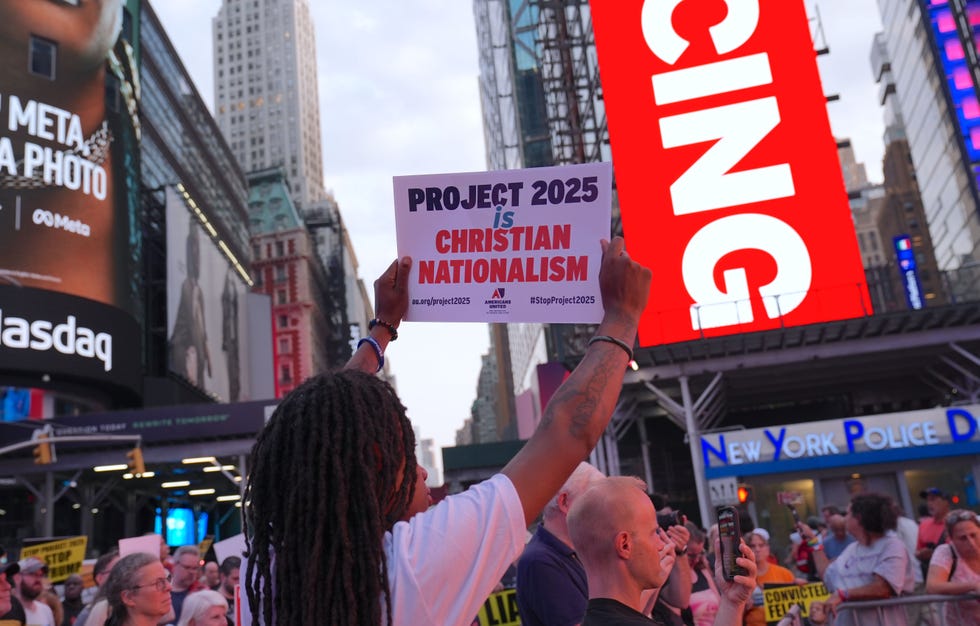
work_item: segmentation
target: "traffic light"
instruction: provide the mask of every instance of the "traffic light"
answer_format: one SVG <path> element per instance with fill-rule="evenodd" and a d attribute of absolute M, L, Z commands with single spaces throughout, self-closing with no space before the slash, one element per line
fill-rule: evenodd
<path fill-rule="evenodd" d="M 53 462 L 52 445 L 46 441 L 49 437 L 47 433 L 38 433 L 35 438 L 38 443 L 38 445 L 33 448 L 34 463 L 40 465 L 50 464 Z"/>
<path fill-rule="evenodd" d="M 135 447 L 127 453 L 129 472 L 137 476 L 139 476 L 146 472 L 146 470 L 143 458 L 141 447 Z"/>
<path fill-rule="evenodd" d="M 750 502 L 754 500 L 754 494 L 753 489 L 750 485 L 744 484 L 739 484 L 737 491 L 737 496 L 739 504 L 744 504 Z"/>

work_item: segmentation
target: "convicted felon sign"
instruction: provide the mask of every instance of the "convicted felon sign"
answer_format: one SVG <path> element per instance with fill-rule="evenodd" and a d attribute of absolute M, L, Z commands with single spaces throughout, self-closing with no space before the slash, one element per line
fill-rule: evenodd
<path fill-rule="evenodd" d="M 627 246 L 633 258 L 654 269 L 651 297 L 640 327 L 641 345 L 651 345 L 860 316 L 871 313 L 865 281 L 802 0 L 590 0 Z"/>

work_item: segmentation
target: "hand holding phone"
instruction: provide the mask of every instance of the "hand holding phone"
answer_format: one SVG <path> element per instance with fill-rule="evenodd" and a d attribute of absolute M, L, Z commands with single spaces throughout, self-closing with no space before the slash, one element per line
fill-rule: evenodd
<path fill-rule="evenodd" d="M 718 518 L 720 553 L 723 578 L 728 581 L 733 581 L 736 575 L 746 575 L 746 570 L 737 564 L 736 560 L 740 555 L 739 546 L 741 542 L 741 534 L 738 513 L 734 507 L 728 506 L 718 509 Z"/>

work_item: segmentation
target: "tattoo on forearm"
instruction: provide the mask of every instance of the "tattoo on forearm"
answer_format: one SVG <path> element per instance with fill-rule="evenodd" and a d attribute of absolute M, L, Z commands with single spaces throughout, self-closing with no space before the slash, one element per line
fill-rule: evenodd
<path fill-rule="evenodd" d="M 619 375 L 621 356 L 614 351 L 603 351 L 603 353 L 590 353 L 585 357 L 589 362 L 584 361 L 578 365 L 590 371 L 581 373 L 581 380 L 577 380 L 572 384 L 566 384 L 559 388 L 549 404 L 539 427 L 546 430 L 554 424 L 555 414 L 558 410 L 566 410 L 569 416 L 568 431 L 571 436 L 580 438 L 586 435 L 595 422 L 596 413 L 604 399 L 604 395 L 610 384 L 620 386 L 613 380 Z"/>

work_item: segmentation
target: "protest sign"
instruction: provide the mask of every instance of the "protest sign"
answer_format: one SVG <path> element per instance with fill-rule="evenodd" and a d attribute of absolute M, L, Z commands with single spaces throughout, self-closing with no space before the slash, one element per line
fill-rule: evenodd
<path fill-rule="evenodd" d="M 789 584 L 763 584 L 763 592 L 766 624 L 774 626 L 788 613 L 792 607 L 799 605 L 799 617 L 809 619 L 811 615 L 811 609 L 815 613 L 814 617 L 825 618 L 827 613 L 823 604 L 829 597 L 829 592 L 822 582 L 803 585 Z M 810 620 L 815 624 L 824 622 Z"/>
<path fill-rule="evenodd" d="M 539 322 L 598 323 L 603 315 L 597 277 L 601 258 L 600 239 L 609 239 L 611 214 L 611 163 L 592 163 L 570 166 L 486 172 L 394 177 L 394 186 L 398 256 L 411 256 L 414 261 L 409 278 L 410 303 L 404 319 L 413 321 Z"/>
<path fill-rule="evenodd" d="M 519 626 L 521 622 L 516 597 L 516 589 L 505 589 L 505 590 L 492 594 L 484 603 L 476 619 L 471 626 Z"/>
<path fill-rule="evenodd" d="M 77 536 L 26 546 L 21 551 L 20 558 L 36 557 L 47 563 L 49 580 L 53 583 L 62 582 L 71 575 L 81 573 L 87 542 L 87 536 Z"/>

